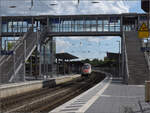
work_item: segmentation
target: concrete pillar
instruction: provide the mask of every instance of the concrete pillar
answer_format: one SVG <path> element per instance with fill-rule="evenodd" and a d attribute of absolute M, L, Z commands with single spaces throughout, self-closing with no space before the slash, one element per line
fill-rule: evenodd
<path fill-rule="evenodd" d="M 49 17 L 47 17 L 47 27 L 48 27 L 50 23 L 49 22 Z"/>
<path fill-rule="evenodd" d="M 70 59 L 68 62 L 68 74 L 70 74 L 71 73 L 70 68 Z"/>
<path fill-rule="evenodd" d="M 0 52 L 2 49 L 2 37 L 0 37 Z"/>
<path fill-rule="evenodd" d="M 54 63 L 53 58 L 53 37 L 49 37 L 50 39 L 50 43 L 49 44 L 50 48 L 49 52 L 50 50 L 50 59 L 51 71 L 51 78 L 53 75 L 53 61 Z"/>
<path fill-rule="evenodd" d="M 36 47 L 35 54 L 35 74 L 36 72 L 35 78 L 37 79 L 39 73 L 38 72 L 38 51 Z"/>
<path fill-rule="evenodd" d="M 2 77 L 3 79 L 2 72 L 2 68 L 0 64 L 0 83 L 2 83 Z M 1 59 L 1 55 L 2 45 L 2 37 L 0 35 L 0 57 Z"/>
<path fill-rule="evenodd" d="M 39 50 L 40 48 L 39 52 L 40 50 L 39 59 L 39 76 L 42 76 L 42 71 L 41 68 L 42 70 L 41 65 L 42 56 L 41 52 L 42 48 L 41 47 L 42 45 L 40 43 L 40 47 Z"/>
<path fill-rule="evenodd" d="M 32 76 L 32 56 L 30 56 L 30 76 Z"/>
<path fill-rule="evenodd" d="M 2 34 L 2 17 L 0 17 L 0 38 Z"/>
<path fill-rule="evenodd" d="M 57 64 L 56 62 L 57 66 L 57 74 L 59 74 L 59 59 L 57 57 Z"/>
<path fill-rule="evenodd" d="M 34 27 L 33 29 L 34 25 L 34 18 L 32 16 L 32 29 L 33 27 L 32 31 L 34 31 Z"/>
<path fill-rule="evenodd" d="M 121 16 L 120 19 L 120 30 L 122 34 L 123 31 L 123 16 Z"/>
<path fill-rule="evenodd" d="M 65 59 L 63 59 L 63 71 L 64 73 L 63 74 L 65 75 Z"/>
<path fill-rule="evenodd" d="M 43 55 L 42 53 L 43 60 L 42 65 L 43 66 L 42 69 L 43 67 L 42 74 L 45 75 L 45 45 L 42 45 L 43 49 L 43 53 L 42 51 Z"/>
<path fill-rule="evenodd" d="M 52 76 L 55 72 L 53 71 L 57 71 L 54 69 L 56 68 L 54 64 L 56 57 L 55 59 L 56 48 L 55 50 L 56 46 L 55 41 L 53 37 L 50 37 L 50 51 L 51 55 L 50 58 L 51 64 Z"/>
<path fill-rule="evenodd" d="M 124 46 L 123 48 L 124 45 L 123 41 L 123 37 L 121 37 L 121 72 L 120 72 L 122 77 L 124 78 Z"/>
<path fill-rule="evenodd" d="M 2 35 L 1 37 L 2 33 L 2 17 L 0 17 L 0 52 L 2 49 Z M 0 55 L 0 57 L 1 57 L 1 56 Z"/>
<path fill-rule="evenodd" d="M 138 20 L 137 25 L 138 23 L 137 27 L 137 31 L 139 29 L 141 25 L 140 24 L 140 15 L 138 15 Z"/>

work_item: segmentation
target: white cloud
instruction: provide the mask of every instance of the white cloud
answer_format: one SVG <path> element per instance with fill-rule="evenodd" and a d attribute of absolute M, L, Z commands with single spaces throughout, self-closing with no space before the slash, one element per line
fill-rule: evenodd
<path fill-rule="evenodd" d="M 99 37 L 90 36 L 86 37 L 80 37 L 76 36 L 78 37 L 75 36 L 73 37 L 61 37 L 61 39 L 60 37 L 61 41 L 65 39 L 69 39 L 73 41 L 77 40 L 76 41 L 78 40 L 83 41 L 81 40 L 85 40 L 89 42 L 94 42 L 99 43 L 101 41 L 106 40 L 110 40 L 115 37 L 111 36 L 107 36 Z M 58 37 L 55 38 L 59 39 Z"/>
<path fill-rule="evenodd" d="M 65 41 L 65 40 L 60 38 L 56 38 L 56 48 L 58 49 L 56 49 L 58 53 L 62 53 L 63 52 L 71 46 L 70 42 L 69 41 Z"/>
<path fill-rule="evenodd" d="M 92 4 L 90 0 L 88 1 L 83 1 L 81 0 L 80 4 L 78 6 L 75 0 L 69 1 L 59 0 L 55 0 L 57 1 L 57 5 L 50 5 L 52 1 L 50 0 L 34 0 L 34 3 L 32 8 L 30 11 L 31 5 L 31 4 L 30 0 L 1 0 L 0 4 L 1 10 L 1 15 L 38 15 L 42 15 L 42 14 L 46 15 L 59 14 L 63 15 L 72 14 L 102 14 L 121 13 L 125 13 L 129 12 L 129 6 L 127 5 L 122 1 L 100 1 L 100 2 L 96 4 Z M 12 9 L 13 8 L 9 8 L 9 6 L 14 6 L 15 4 L 16 8 Z"/>

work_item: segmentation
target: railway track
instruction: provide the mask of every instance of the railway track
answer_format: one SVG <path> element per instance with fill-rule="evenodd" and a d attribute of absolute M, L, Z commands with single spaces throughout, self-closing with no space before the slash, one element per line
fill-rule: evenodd
<path fill-rule="evenodd" d="M 17 107 L 21 106 L 25 104 L 33 101 L 42 97 L 42 96 L 46 96 L 56 92 L 56 91 L 65 89 L 67 86 L 68 85 L 74 84 L 73 83 L 74 81 L 70 82 L 68 82 L 59 86 L 57 86 L 53 88 L 45 88 L 29 92 L 13 96 L 1 99 L 0 101 L 1 103 L 1 108 L 3 112 L 6 112 L 10 110 L 11 109 L 13 109 Z M 80 79 L 76 79 L 75 81 L 81 81 Z"/>
<path fill-rule="evenodd" d="M 58 86 L 54 88 L 47 88 L 43 89 L 20 95 L 6 98 L 2 99 L 1 100 L 1 106 L 3 111 L 1 112 L 10 113 L 17 113 L 15 112 L 24 113 L 28 113 L 47 112 L 64 103 L 71 99 L 80 94 L 102 80 L 102 78 L 98 79 L 97 79 L 94 77 L 88 79 L 82 78 L 81 78 L 71 82 L 69 82 L 60 86 Z"/>

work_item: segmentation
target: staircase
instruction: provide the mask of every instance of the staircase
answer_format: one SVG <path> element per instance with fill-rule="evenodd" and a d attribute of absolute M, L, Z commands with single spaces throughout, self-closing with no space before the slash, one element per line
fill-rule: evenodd
<path fill-rule="evenodd" d="M 145 59 L 144 53 L 142 52 L 140 48 L 141 48 L 141 39 L 138 38 L 138 33 L 135 31 L 131 31 L 133 32 L 127 31 L 129 32 L 124 32 L 125 38 L 126 49 L 128 66 L 128 75 L 129 73 L 127 80 L 128 78 L 128 84 L 144 84 L 146 79 L 147 81 L 149 77 L 150 76 L 148 67 L 147 63 Z"/>
<path fill-rule="evenodd" d="M 0 62 L 0 83 L 7 83 L 11 82 L 24 81 L 25 67 L 24 62 L 28 60 L 29 57 L 32 53 L 36 47 L 37 45 L 37 33 L 33 32 L 33 28 L 30 28 L 27 33 L 23 34 L 25 35 L 19 39 L 14 46 L 12 50 L 14 51 L 13 55 L 6 56 L 6 55 L 1 57 Z"/>

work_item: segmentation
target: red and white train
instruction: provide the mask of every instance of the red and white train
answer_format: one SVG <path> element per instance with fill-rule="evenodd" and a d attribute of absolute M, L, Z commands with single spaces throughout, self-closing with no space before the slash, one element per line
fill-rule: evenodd
<path fill-rule="evenodd" d="M 90 75 L 92 71 L 91 66 L 89 63 L 85 63 L 82 67 L 81 75 L 84 76 L 89 76 Z"/>

